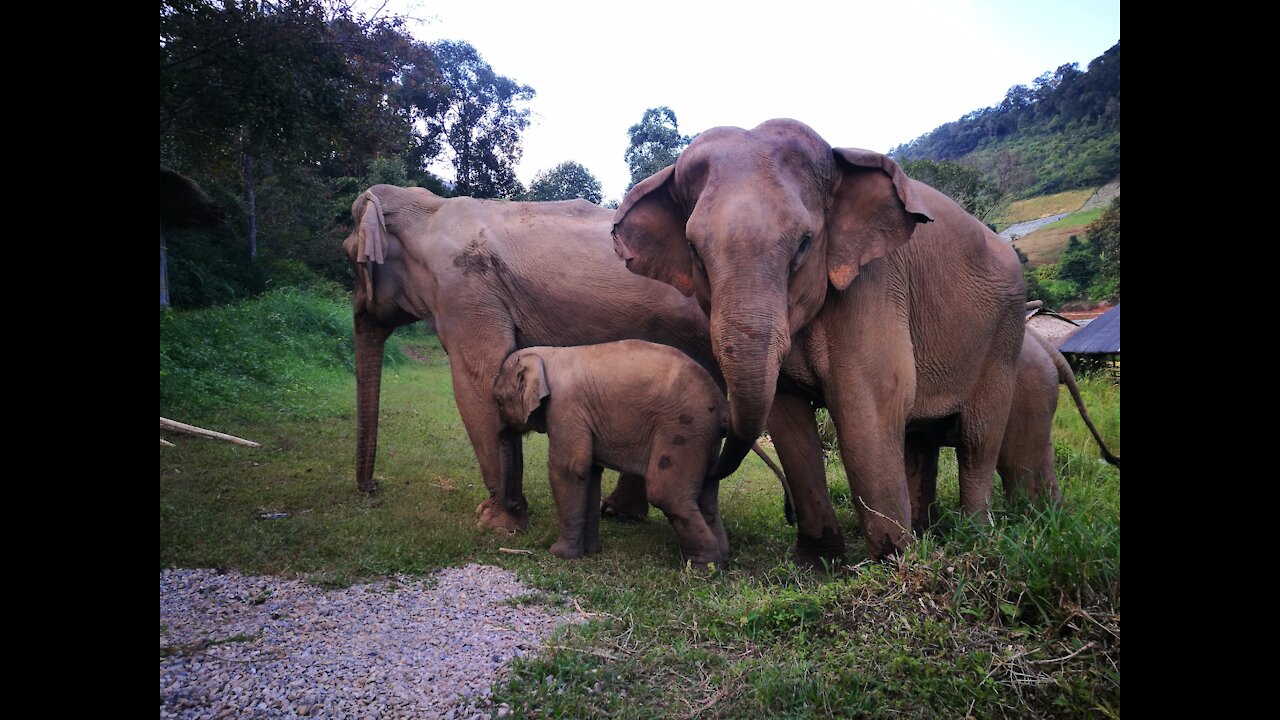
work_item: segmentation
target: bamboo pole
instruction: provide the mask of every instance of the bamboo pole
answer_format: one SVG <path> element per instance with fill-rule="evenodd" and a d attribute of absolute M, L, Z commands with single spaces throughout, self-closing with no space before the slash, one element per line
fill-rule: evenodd
<path fill-rule="evenodd" d="M 160 417 L 160 428 L 201 437 L 222 440 L 249 447 L 260 447 L 259 443 L 230 435 L 201 428 Z"/>

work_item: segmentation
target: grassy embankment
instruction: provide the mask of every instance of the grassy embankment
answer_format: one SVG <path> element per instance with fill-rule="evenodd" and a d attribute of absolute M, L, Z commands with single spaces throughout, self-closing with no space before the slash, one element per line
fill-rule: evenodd
<path fill-rule="evenodd" d="M 1101 216 L 1103 209 L 1080 212 L 1080 208 L 1096 192 L 1097 188 L 1087 188 L 1013 202 L 995 224 L 1001 231 L 1013 224 L 1064 213 L 1072 213 L 1053 223 L 1014 239 L 1014 244 L 1027 255 L 1032 266 L 1057 262 L 1071 235 L 1076 235 L 1085 240 L 1087 226 Z"/>
<path fill-rule="evenodd" d="M 519 660 L 494 701 L 510 703 L 518 716 L 725 717 L 1023 717 L 1120 715 L 1120 499 L 1118 472 L 1104 464 L 1065 391 L 1055 423 L 1055 442 L 1066 506 L 1055 511 L 1008 507 L 997 499 L 994 527 L 950 515 L 896 563 L 867 564 L 844 472 L 835 457 L 828 466 L 832 496 L 850 548 L 849 560 L 830 573 L 799 570 L 788 559 L 794 531 L 784 524 L 778 483 L 753 455 L 722 488 L 722 507 L 735 558 L 731 568 L 712 576 L 682 571 L 674 533 L 656 510 L 644 523 L 602 523 L 603 554 L 567 563 L 547 553 L 557 529 L 545 472 L 545 435 L 526 438 L 526 489 L 532 510 L 530 532 L 507 538 L 474 528 L 474 508 L 485 494 L 452 398 L 447 362 L 435 339 L 418 330 L 394 337 L 384 380 L 377 495 L 362 497 L 353 483 L 354 408 L 349 305 L 340 295 L 280 292 L 231 308 L 171 314 L 161 319 L 161 413 L 263 442 L 259 450 L 179 436 L 160 455 L 160 566 L 223 567 L 254 573 L 306 574 L 319 584 L 338 585 L 389 573 L 426 573 L 442 566 L 478 561 L 512 568 L 540 591 L 527 602 L 556 602 L 571 593 L 596 620 L 568 631 L 537 659 Z M 1119 389 L 1101 380 L 1082 382 L 1090 409 L 1115 452 L 1119 453 Z M 954 455 L 945 450 L 940 495 L 948 508 L 957 506 Z M 426 362 L 405 361 L 396 344 L 411 346 Z M 534 556 L 500 554 L 501 546 L 530 549 Z M 267 513 L 289 513 L 280 520 L 258 519 Z"/>

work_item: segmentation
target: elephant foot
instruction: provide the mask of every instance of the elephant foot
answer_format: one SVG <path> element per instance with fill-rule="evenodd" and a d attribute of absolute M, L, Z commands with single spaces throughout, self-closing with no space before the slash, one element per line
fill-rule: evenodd
<path fill-rule="evenodd" d="M 589 555 L 601 553 L 602 547 L 602 542 L 598 536 L 593 539 L 587 540 L 585 544 L 585 554 Z"/>
<path fill-rule="evenodd" d="M 477 508 L 476 512 L 478 516 L 477 526 L 511 534 L 524 531 L 528 526 L 527 510 L 512 510 L 505 507 L 498 501 L 491 497 L 482 502 Z"/>
<path fill-rule="evenodd" d="M 828 569 L 833 568 L 845 559 L 845 543 L 842 535 L 838 530 L 826 529 L 821 537 L 811 538 L 798 534 L 794 552 L 795 563 L 800 566 L 815 569 Z"/>
<path fill-rule="evenodd" d="M 581 543 L 570 543 L 563 540 L 559 540 L 551 546 L 550 552 L 557 557 L 564 559 L 575 559 L 584 556 L 584 550 Z"/>

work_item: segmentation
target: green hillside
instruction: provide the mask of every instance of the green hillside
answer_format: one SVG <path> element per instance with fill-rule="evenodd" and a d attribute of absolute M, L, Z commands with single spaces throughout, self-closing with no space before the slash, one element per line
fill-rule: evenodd
<path fill-rule="evenodd" d="M 1105 184 L 1120 173 L 1120 42 L 1090 63 L 1087 71 L 1080 71 L 1076 63 L 1065 64 L 1036 78 L 1031 86 L 1013 86 L 999 104 L 972 112 L 890 151 L 900 161 L 921 160 L 952 161 L 981 170 L 1003 195 L 1024 198 Z"/>

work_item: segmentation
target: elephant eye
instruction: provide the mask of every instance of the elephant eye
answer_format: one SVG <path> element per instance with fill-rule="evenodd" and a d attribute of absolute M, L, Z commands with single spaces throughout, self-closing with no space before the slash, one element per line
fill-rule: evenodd
<path fill-rule="evenodd" d="M 791 263 L 791 271 L 795 272 L 803 262 L 807 254 L 813 234 L 807 231 L 802 238 Z"/>

